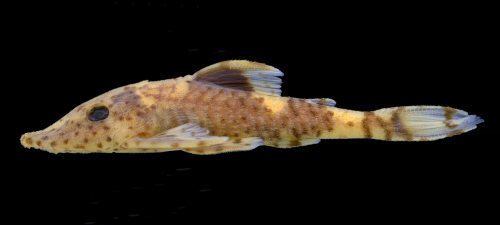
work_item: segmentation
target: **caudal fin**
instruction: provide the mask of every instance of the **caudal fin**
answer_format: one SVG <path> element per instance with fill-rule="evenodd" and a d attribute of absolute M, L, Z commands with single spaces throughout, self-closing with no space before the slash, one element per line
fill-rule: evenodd
<path fill-rule="evenodd" d="M 475 115 L 470 115 L 464 111 L 448 107 L 436 106 L 407 106 L 405 107 L 398 107 L 382 109 L 375 111 L 374 114 L 385 118 L 387 122 L 385 126 L 391 133 L 392 140 L 399 141 L 427 141 L 440 139 L 464 133 L 476 128 L 476 125 L 484 122 L 481 118 Z"/>

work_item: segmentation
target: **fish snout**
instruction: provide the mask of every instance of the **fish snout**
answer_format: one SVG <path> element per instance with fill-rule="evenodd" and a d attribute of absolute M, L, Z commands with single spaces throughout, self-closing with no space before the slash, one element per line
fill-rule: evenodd
<path fill-rule="evenodd" d="M 23 147 L 24 146 L 26 148 L 30 148 L 34 147 L 34 145 L 36 141 L 33 140 L 34 132 L 30 132 L 22 135 L 20 140 Z"/>
<path fill-rule="evenodd" d="M 29 132 L 22 135 L 20 141 L 22 145 L 26 148 L 33 148 L 50 151 L 54 149 L 55 146 L 56 148 L 56 141 L 51 139 L 53 139 L 54 135 L 50 132 L 45 131 L 41 130 L 43 131 Z"/>

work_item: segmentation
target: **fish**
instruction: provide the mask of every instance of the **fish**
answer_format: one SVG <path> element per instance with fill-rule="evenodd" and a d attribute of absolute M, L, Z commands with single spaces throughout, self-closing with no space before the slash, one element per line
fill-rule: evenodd
<path fill-rule="evenodd" d="M 264 145 L 279 148 L 289 148 L 317 144 L 323 139 L 372 139 L 390 141 L 432 141 L 458 135 L 474 129 L 484 120 L 475 115 L 470 115 L 465 111 L 446 106 L 404 106 L 385 108 L 372 111 L 360 111 L 338 108 L 334 100 L 327 98 L 304 99 L 281 96 L 281 89 L 283 73 L 277 68 L 261 63 L 244 60 L 227 60 L 208 66 L 191 75 L 157 81 L 144 81 L 117 88 L 96 97 L 78 106 L 52 125 L 42 130 L 23 134 L 20 140 L 23 147 L 44 150 L 51 153 L 148 153 L 174 151 L 178 150 L 199 155 L 207 155 L 231 152 L 248 151 Z"/>

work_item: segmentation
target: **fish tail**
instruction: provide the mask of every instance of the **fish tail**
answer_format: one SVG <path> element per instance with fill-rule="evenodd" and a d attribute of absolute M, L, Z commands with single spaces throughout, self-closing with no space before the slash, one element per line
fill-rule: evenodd
<path fill-rule="evenodd" d="M 406 106 L 402 107 L 385 108 L 371 112 L 365 112 L 361 124 L 361 128 L 363 133 L 366 138 L 395 141 L 428 141 L 440 139 L 457 135 L 467 132 L 476 128 L 476 125 L 484 122 L 481 118 L 475 115 L 469 115 L 467 112 L 449 107 L 435 106 Z"/>

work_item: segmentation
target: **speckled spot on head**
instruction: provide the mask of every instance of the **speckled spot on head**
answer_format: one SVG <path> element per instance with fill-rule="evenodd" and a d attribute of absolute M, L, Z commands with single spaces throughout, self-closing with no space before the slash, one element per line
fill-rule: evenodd
<path fill-rule="evenodd" d="M 51 143 L 50 141 L 50 146 L 52 147 L 56 147 L 57 143 L 56 141 L 52 141 Z"/>
<path fill-rule="evenodd" d="M 36 140 L 36 145 L 40 147 L 41 145 L 41 141 L 39 139 L 37 142 Z"/>
<path fill-rule="evenodd" d="M 63 143 L 66 144 L 68 144 L 69 140 L 68 139 L 64 139 Z"/>
<path fill-rule="evenodd" d="M 204 141 L 200 141 L 196 144 L 201 147 L 201 146 L 205 146 L 206 144 L 206 142 Z"/>
<path fill-rule="evenodd" d="M 347 124 L 349 127 L 353 127 L 354 125 L 355 124 L 351 121 L 348 121 Z"/>
<path fill-rule="evenodd" d="M 28 137 L 30 138 L 26 138 L 26 140 L 25 140 L 28 145 L 32 145 L 33 141 L 32 138 Z"/>
<path fill-rule="evenodd" d="M 103 146 L 101 142 L 98 142 L 97 145 L 98 148 L 102 148 Z"/>
<path fill-rule="evenodd" d="M 43 136 L 42 139 L 43 140 L 45 141 L 48 140 L 48 136 Z"/>
<path fill-rule="evenodd" d="M 90 141 L 86 138 L 84 138 L 83 141 L 84 143 L 88 143 Z"/>
<path fill-rule="evenodd" d="M 107 142 L 111 142 L 112 140 L 113 139 L 109 136 L 107 136 L 106 139 Z"/>

